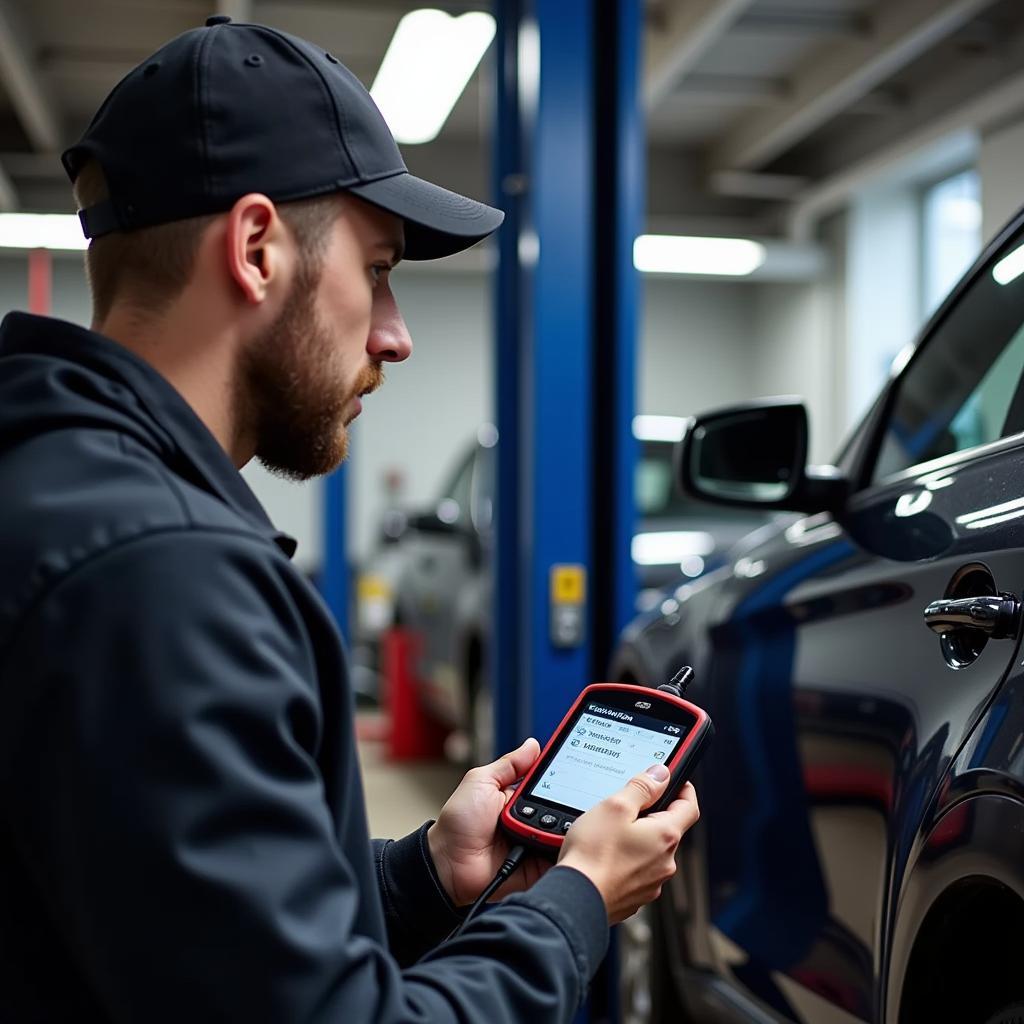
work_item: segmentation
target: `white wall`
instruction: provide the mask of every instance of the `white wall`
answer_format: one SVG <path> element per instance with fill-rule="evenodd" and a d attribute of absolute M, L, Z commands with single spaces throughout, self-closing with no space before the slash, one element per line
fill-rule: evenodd
<path fill-rule="evenodd" d="M 1009 218 L 1015 214 L 1024 203 L 1024 180 L 1020 171 L 1024 164 L 1024 119 L 983 135 L 978 160 L 978 168 L 981 181 L 982 208 L 983 212 L 982 227 L 983 239 L 986 244 Z"/>
<path fill-rule="evenodd" d="M 637 411 L 656 414 L 689 415 L 749 397 L 753 383 L 750 374 L 751 357 L 755 344 L 752 286 L 736 282 L 696 281 L 691 279 L 651 278 L 644 282 L 637 375 Z"/>
<path fill-rule="evenodd" d="M 847 256 L 848 270 L 846 283 L 848 303 L 846 350 L 843 370 L 846 376 L 846 419 L 852 423 L 867 410 L 889 373 L 894 357 L 915 338 L 922 321 L 920 294 L 921 236 L 919 196 L 914 188 L 902 185 L 868 190 L 855 201 L 848 212 Z"/>
<path fill-rule="evenodd" d="M 27 261 L 23 258 L 0 258 L 0 312 L 5 313 L 12 310 L 27 310 L 28 306 L 27 299 Z"/>
<path fill-rule="evenodd" d="M 367 553 L 375 537 L 380 512 L 384 505 L 383 475 L 390 470 L 398 470 L 405 480 L 403 503 L 417 507 L 433 500 L 465 446 L 472 442 L 481 423 L 493 417 L 491 373 L 492 359 L 491 297 L 490 277 L 481 273 L 450 274 L 426 269 L 399 268 L 391 281 L 413 340 L 413 354 L 407 362 L 387 368 L 385 387 L 364 400 L 364 410 L 352 429 L 352 451 L 350 460 L 349 549 L 357 560 Z"/>
<path fill-rule="evenodd" d="M 810 460 L 815 463 L 830 462 L 835 452 L 835 434 L 833 390 L 834 363 L 828 295 L 819 284 L 765 284 L 754 287 L 754 314 L 757 324 L 757 343 L 753 348 L 750 372 L 752 388 L 762 396 L 785 395 L 798 396 L 804 400 L 808 410 L 811 443 Z"/>

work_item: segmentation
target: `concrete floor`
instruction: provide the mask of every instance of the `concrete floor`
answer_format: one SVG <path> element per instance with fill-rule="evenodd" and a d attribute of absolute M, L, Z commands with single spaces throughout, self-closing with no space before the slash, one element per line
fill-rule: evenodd
<path fill-rule="evenodd" d="M 442 805 L 463 777 L 461 769 L 445 761 L 413 761 L 393 762 L 388 759 L 386 744 L 379 740 L 362 738 L 358 745 L 371 834 L 374 838 L 398 838 L 416 829 L 426 820 L 436 817 Z M 375 730 L 363 728 L 360 733 L 371 734 Z"/>

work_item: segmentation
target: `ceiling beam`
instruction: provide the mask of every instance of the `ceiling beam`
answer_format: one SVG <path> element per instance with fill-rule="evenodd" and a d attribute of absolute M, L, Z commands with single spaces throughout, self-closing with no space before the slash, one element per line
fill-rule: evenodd
<path fill-rule="evenodd" d="M 752 4 L 754 0 L 676 0 L 666 6 L 660 20 L 650 23 L 646 36 L 644 98 L 648 109 L 652 108 L 671 92 L 684 75 L 693 68 L 707 51 Z"/>
<path fill-rule="evenodd" d="M 752 31 L 761 34 L 803 34 L 847 36 L 860 36 L 865 31 L 866 23 L 864 16 L 856 11 L 827 10 L 817 10 L 810 8 L 776 7 L 759 7 L 743 17 L 738 27 L 745 31 Z"/>
<path fill-rule="evenodd" d="M 9 97 L 12 106 L 32 146 L 37 150 L 47 152 L 59 151 L 62 144 L 62 135 L 57 108 L 39 72 L 35 56 L 37 48 L 15 4 L 9 0 L 0 0 L 0 81 Z"/>
<path fill-rule="evenodd" d="M 957 140 L 999 125 L 1019 115 L 1024 88 L 1024 31 L 1006 39 L 999 53 L 982 60 L 971 61 L 922 90 L 896 118 L 852 134 L 830 155 L 825 174 L 805 191 L 791 209 L 787 218 L 788 236 L 798 239 L 811 238 L 816 222 L 845 203 L 861 188 L 882 178 L 893 178 L 904 165 L 913 164 L 928 147 L 954 147 Z"/>
<path fill-rule="evenodd" d="M 792 147 L 971 19 L 995 0 L 902 0 L 898 3 L 880 4 L 866 34 L 816 50 L 794 73 L 786 102 L 773 109 L 759 111 L 741 121 L 711 149 L 711 170 L 757 170 Z"/>
<path fill-rule="evenodd" d="M 740 171 L 720 171 L 711 176 L 710 183 L 712 190 L 720 195 L 784 201 L 794 199 L 807 189 L 809 183 L 807 178 L 797 175 L 770 174 Z"/>
<path fill-rule="evenodd" d="M 682 99 L 703 105 L 735 105 L 739 103 L 746 107 L 777 105 L 785 99 L 785 83 L 782 79 L 763 76 L 751 76 L 699 73 L 691 73 L 672 92 L 673 99 Z"/>

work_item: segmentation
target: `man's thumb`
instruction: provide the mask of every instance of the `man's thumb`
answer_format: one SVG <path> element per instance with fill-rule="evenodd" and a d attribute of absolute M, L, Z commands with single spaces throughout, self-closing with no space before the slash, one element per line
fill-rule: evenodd
<path fill-rule="evenodd" d="M 531 737 L 526 740 L 515 750 L 504 755 L 483 769 L 503 788 L 510 786 L 518 779 L 523 776 L 536 760 L 540 753 L 540 748 L 537 740 Z"/>
<path fill-rule="evenodd" d="M 663 794 L 670 776 L 669 770 L 662 764 L 655 764 L 629 780 L 624 791 L 638 813 L 651 805 Z"/>

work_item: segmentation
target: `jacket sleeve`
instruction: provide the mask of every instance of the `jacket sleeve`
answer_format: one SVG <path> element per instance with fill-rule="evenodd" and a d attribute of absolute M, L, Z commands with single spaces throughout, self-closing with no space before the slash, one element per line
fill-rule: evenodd
<path fill-rule="evenodd" d="M 443 940 L 464 919 L 465 911 L 455 907 L 445 891 L 434 866 L 425 835 L 432 821 L 426 823 L 415 832 L 398 840 L 373 840 L 373 854 L 385 917 L 389 951 L 402 966 L 412 963 Z"/>
<path fill-rule="evenodd" d="M 333 824 L 315 757 L 323 727 L 312 650 L 288 585 L 261 541 L 211 530 L 167 532 L 129 541 L 80 567 L 53 588 L 24 625 L 0 672 L 5 684 L 32 688 L 7 731 L 19 739 L 9 758 L 3 799 L 18 849 L 48 905 L 49 917 L 113 1022 L 284 1022 L 295 1024 L 431 1022 L 569 1022 L 605 950 L 608 929 L 600 896 L 584 875 L 556 867 L 527 893 L 512 896 L 471 924 L 463 935 L 404 970 L 361 922 L 374 919 L 362 901 L 380 899 L 378 891 L 360 891 L 359 875 Z"/>

